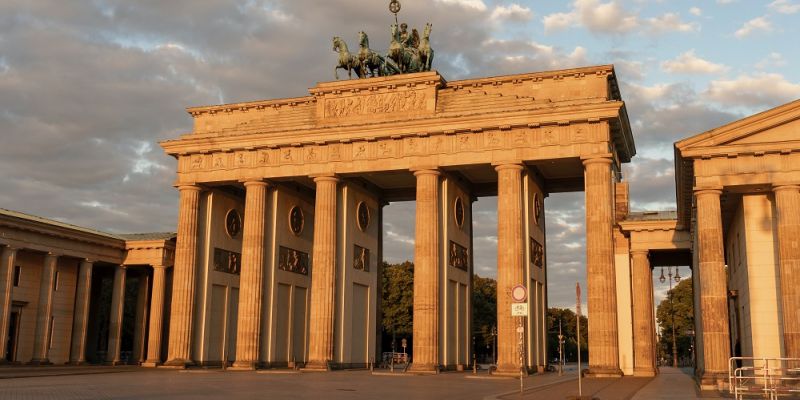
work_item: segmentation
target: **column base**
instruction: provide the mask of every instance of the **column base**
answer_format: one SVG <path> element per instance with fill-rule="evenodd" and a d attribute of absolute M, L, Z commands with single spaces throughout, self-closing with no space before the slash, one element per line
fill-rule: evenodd
<path fill-rule="evenodd" d="M 46 358 L 44 359 L 32 359 L 29 363 L 28 361 L 27 365 L 38 366 L 51 365 L 53 364 L 49 361 L 50 360 Z"/>
<path fill-rule="evenodd" d="M 324 372 L 333 371 L 334 367 L 333 363 L 329 361 L 318 361 L 320 360 L 314 361 L 312 360 L 305 364 L 301 371 L 310 372 Z M 291 369 L 293 366 L 290 366 Z"/>
<path fill-rule="evenodd" d="M 112 366 L 127 365 L 127 363 L 120 360 L 116 360 L 112 361 L 106 361 L 103 365 Z"/>
<path fill-rule="evenodd" d="M 163 367 L 182 368 L 186 368 L 195 364 L 192 360 L 178 359 L 173 359 L 168 361 L 162 365 Z"/>
<path fill-rule="evenodd" d="M 406 371 L 415 374 L 438 374 L 440 371 L 440 366 L 437 364 L 426 364 L 412 363 Z"/>
<path fill-rule="evenodd" d="M 594 378 L 622 378 L 623 374 L 620 368 L 596 367 L 590 367 L 584 374 L 585 377 Z"/>
<path fill-rule="evenodd" d="M 491 374 L 493 375 L 502 376 L 519 377 L 521 371 L 520 367 L 514 364 L 498 364 L 497 369 Z M 528 376 L 528 371 L 526 367 L 522 371 L 522 376 Z"/>
<path fill-rule="evenodd" d="M 698 386 L 701 391 L 718 391 L 723 390 L 727 387 L 728 381 L 728 376 L 727 372 L 709 372 L 703 371 L 698 374 L 697 378 L 697 382 Z"/>
<path fill-rule="evenodd" d="M 657 374 L 655 369 L 651 368 L 644 368 L 640 369 L 634 368 L 633 376 L 636 377 L 655 377 Z"/>
<path fill-rule="evenodd" d="M 141 364 L 142 367 L 150 368 L 154 368 L 159 366 L 162 364 L 160 360 L 147 360 L 142 363 Z"/>
<path fill-rule="evenodd" d="M 258 361 L 235 361 L 232 366 L 226 369 L 233 371 L 253 371 L 258 369 Z"/>
<path fill-rule="evenodd" d="M 85 366 L 90 364 L 87 361 L 83 360 L 79 361 L 70 361 L 65 364 L 65 365 L 74 366 Z"/>

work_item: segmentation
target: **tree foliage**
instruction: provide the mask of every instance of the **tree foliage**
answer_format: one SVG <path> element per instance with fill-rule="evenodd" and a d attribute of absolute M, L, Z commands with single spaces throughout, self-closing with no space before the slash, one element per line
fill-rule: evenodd
<path fill-rule="evenodd" d="M 472 305 L 473 307 L 473 333 L 475 340 L 475 352 L 481 355 L 490 355 L 492 352 L 493 341 L 492 328 L 497 326 L 497 284 L 495 279 L 489 278 L 483 278 L 477 275 L 473 275 Z"/>
<path fill-rule="evenodd" d="M 413 308 L 413 274 L 414 264 L 409 261 L 398 264 L 388 264 L 384 262 L 382 272 L 382 302 L 381 306 L 382 314 L 382 324 L 384 331 L 391 335 L 411 336 L 412 332 Z"/>
<path fill-rule="evenodd" d="M 573 362 L 577 361 L 576 313 L 569 309 L 559 308 L 548 308 L 547 315 L 548 337 L 547 335 L 548 356 L 551 360 L 558 358 L 558 345 L 559 321 L 561 321 L 561 327 L 565 342 L 563 348 L 565 361 L 569 362 Z M 588 320 L 586 316 L 582 314 L 580 331 L 581 337 L 581 341 L 580 345 L 582 362 L 588 362 Z"/>
<path fill-rule="evenodd" d="M 667 297 L 658 304 L 656 314 L 660 335 L 660 348 L 663 358 L 672 360 L 672 324 L 674 315 L 676 343 L 679 359 L 690 360 L 691 354 L 692 338 L 690 334 L 694 331 L 693 304 L 692 279 L 688 278 L 682 280 L 667 293 Z"/>

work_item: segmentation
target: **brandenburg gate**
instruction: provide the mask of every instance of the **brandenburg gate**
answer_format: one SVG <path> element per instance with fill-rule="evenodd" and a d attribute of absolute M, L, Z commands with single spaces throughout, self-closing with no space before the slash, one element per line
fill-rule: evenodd
<path fill-rule="evenodd" d="M 598 376 L 620 376 L 614 257 L 615 198 L 622 163 L 629 162 L 635 150 L 625 106 L 621 98 L 612 65 L 448 82 L 434 71 L 317 84 L 303 97 L 189 108 L 195 124 L 192 132 L 161 143 L 166 152 L 179 160 L 175 185 L 181 193 L 166 365 L 215 364 L 230 360 L 237 369 L 290 366 L 321 370 L 366 366 L 379 352 L 383 206 L 394 201 L 416 200 L 412 371 L 425 372 L 463 368 L 471 363 L 471 279 L 473 271 L 472 204 L 479 196 L 498 196 L 498 372 L 519 372 L 516 324 L 510 313 L 512 286 L 526 285 L 530 312 L 525 331 L 525 365 L 530 371 L 546 366 L 546 292 L 544 198 L 551 193 L 585 191 L 586 215 L 590 372 Z"/>

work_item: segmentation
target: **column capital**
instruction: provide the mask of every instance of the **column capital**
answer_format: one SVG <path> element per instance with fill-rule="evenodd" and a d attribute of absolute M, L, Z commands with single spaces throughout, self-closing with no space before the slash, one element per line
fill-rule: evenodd
<path fill-rule="evenodd" d="M 720 186 L 716 186 L 714 187 L 696 187 L 693 189 L 695 196 L 706 195 L 711 195 L 720 196 L 722 193 L 722 189 L 724 189 Z"/>
<path fill-rule="evenodd" d="M 507 163 L 493 164 L 495 171 L 499 172 L 503 170 L 508 170 L 508 169 L 521 171 L 525 169 L 525 165 L 520 162 L 509 162 Z"/>
<path fill-rule="evenodd" d="M 341 181 L 341 179 L 335 174 L 316 174 L 309 176 L 314 179 L 312 180 L 316 183 L 321 182 L 332 182 L 337 183 Z"/>
<path fill-rule="evenodd" d="M 269 187 L 270 183 L 263 179 L 257 178 L 253 179 L 249 179 L 239 181 L 246 187 L 252 186 L 265 187 Z"/>
<path fill-rule="evenodd" d="M 418 168 L 413 168 L 409 171 L 413 172 L 414 176 L 429 175 L 434 175 L 439 176 L 442 174 L 440 170 L 436 167 L 422 167 Z"/>
<path fill-rule="evenodd" d="M 613 164 L 613 153 L 601 153 L 599 154 L 594 154 L 590 155 L 582 156 L 580 158 L 584 166 L 591 164 L 599 163 L 608 164 Z"/>
<path fill-rule="evenodd" d="M 154 269 L 158 269 L 159 268 L 164 269 L 168 268 L 168 266 L 159 264 L 154 264 L 150 266 Z"/>
<path fill-rule="evenodd" d="M 772 191 L 775 192 L 786 190 L 791 190 L 796 191 L 800 190 L 800 183 L 785 183 L 781 182 L 783 183 L 776 183 L 772 185 Z"/>
<path fill-rule="evenodd" d="M 176 184 L 175 187 L 180 191 L 195 191 L 199 192 L 203 189 L 200 185 L 193 183 L 185 183 L 183 184 Z"/>
<path fill-rule="evenodd" d="M 635 255 L 643 255 L 648 256 L 649 254 L 649 249 L 631 249 L 630 252 L 631 256 Z"/>
<path fill-rule="evenodd" d="M 5 251 L 17 252 L 21 248 L 10 245 L 2 245 L 2 250 Z"/>
<path fill-rule="evenodd" d="M 130 266 L 122 264 L 115 267 L 118 269 L 125 270 Z"/>
<path fill-rule="evenodd" d="M 53 252 L 46 252 L 45 257 L 48 258 L 54 258 L 56 259 L 62 256 L 61 254 Z"/>

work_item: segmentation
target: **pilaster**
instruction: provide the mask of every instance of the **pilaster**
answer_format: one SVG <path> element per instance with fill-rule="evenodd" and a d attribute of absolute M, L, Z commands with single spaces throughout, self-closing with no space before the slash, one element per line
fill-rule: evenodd
<path fill-rule="evenodd" d="M 127 265 L 118 265 L 115 269 L 112 292 L 112 299 L 109 323 L 109 330 L 108 349 L 106 358 L 106 362 L 115 365 L 121 364 L 120 351 L 123 320 Z"/>
<path fill-rule="evenodd" d="M 166 271 L 166 267 L 159 265 L 153 265 L 153 281 L 151 293 L 149 326 L 149 330 L 147 352 L 147 360 L 141 365 L 145 367 L 155 367 L 161 364 L 161 351 L 163 327 L 163 316 L 164 306 Z"/>
<path fill-rule="evenodd" d="M 140 270 L 136 302 L 136 310 L 134 336 L 133 359 L 139 364 L 144 363 L 146 355 L 144 351 L 147 339 L 145 335 L 147 328 L 148 300 L 149 300 L 149 286 L 150 280 L 147 271 Z"/>

